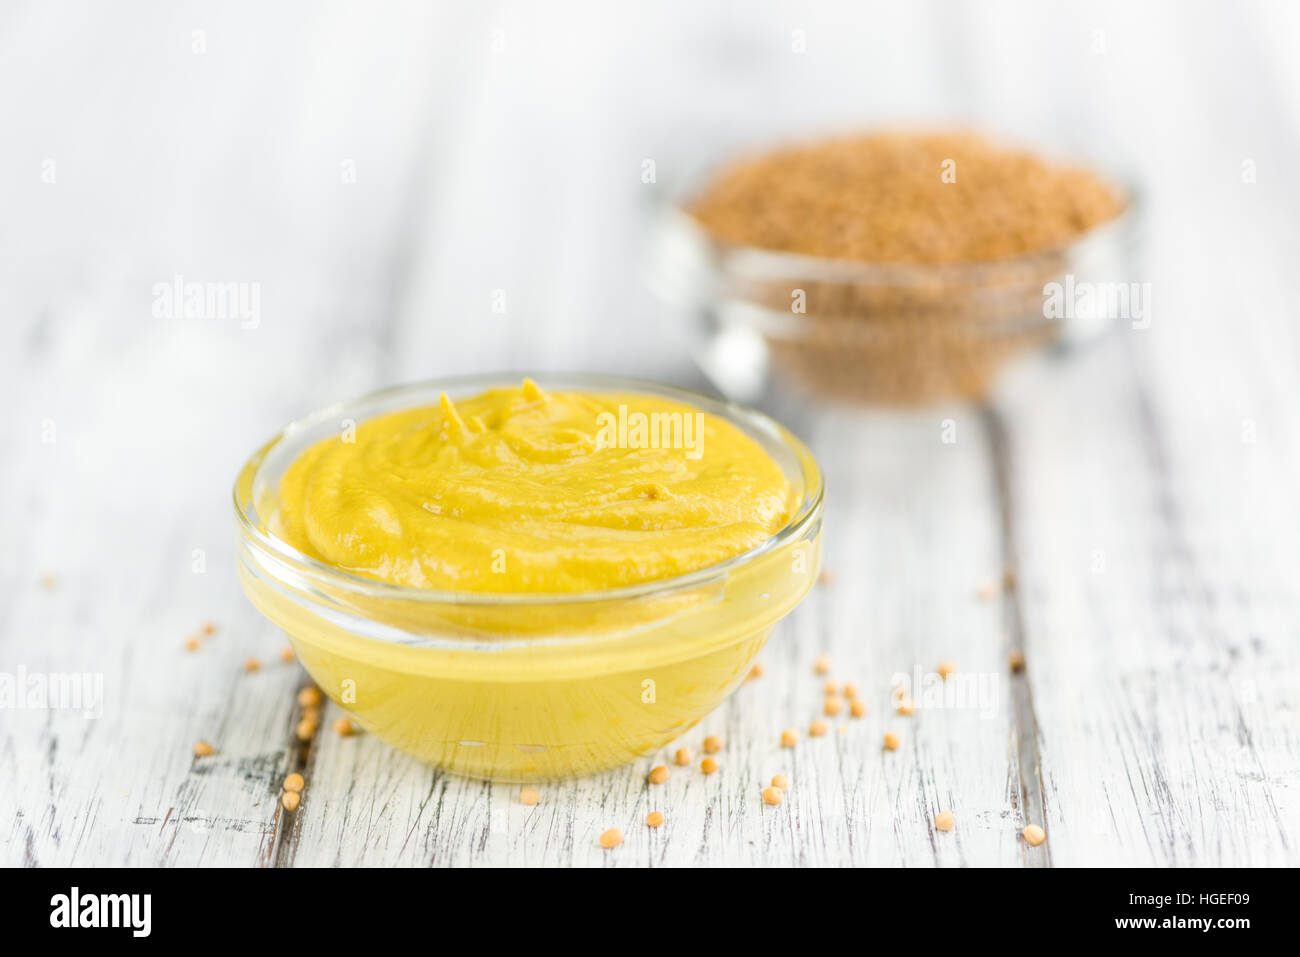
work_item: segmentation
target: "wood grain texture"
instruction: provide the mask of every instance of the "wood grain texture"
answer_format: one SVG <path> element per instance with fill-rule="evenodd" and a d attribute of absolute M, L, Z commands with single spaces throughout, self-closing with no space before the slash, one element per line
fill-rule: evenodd
<path fill-rule="evenodd" d="M 1 447 L 0 670 L 102 674 L 102 716 L 47 709 L 0 709 L 0 864 L 665 866 L 1294 865 L 1300 862 L 1300 503 L 1300 393 L 1294 287 L 1299 71 L 1283 38 L 1298 25 L 1294 9 L 1260 2 L 1230 15 L 1207 3 L 1180 17 L 1166 4 L 811 5 L 771 2 L 734 10 L 659 3 L 613 35 L 597 7 L 395 5 L 361 15 L 349 4 L 226 5 L 218 12 L 144 4 L 129 18 L 87 5 L 72 32 L 50 4 L 16 5 L 0 21 L 0 113 L 14 148 L 0 151 L 0 202 L 17 228 L 0 231 Z M 229 485 L 245 455 L 283 422 L 332 400 L 407 379 L 489 368 L 591 368 L 693 383 L 677 323 L 641 286 L 645 157 L 669 175 L 755 136 L 952 114 L 1128 165 L 1146 186 L 1143 272 L 1157 303 L 1150 330 L 1123 328 L 1079 355 L 1033 361 L 1007 380 L 991 408 L 868 413 L 769 405 L 812 445 L 828 477 L 826 565 L 835 575 L 779 626 L 762 656 L 766 669 L 683 739 L 695 750 L 708 732 L 726 739 L 717 775 L 677 767 L 661 787 L 645 779 L 664 754 L 595 778 L 539 785 L 541 804 L 523 808 L 514 787 L 457 779 L 413 762 L 368 736 L 336 737 L 331 707 L 312 742 L 295 739 L 300 668 L 277 661 L 285 639 L 248 605 L 234 581 Z M 261 284 L 259 327 L 152 317 L 152 285 L 177 275 Z M 953 659 L 977 706 L 890 711 L 891 679 Z M 810 740 L 823 695 L 811 662 L 822 653 L 862 689 L 870 711 Z M 287 815 L 277 797 L 290 769 L 308 777 L 301 808 Z M 793 784 L 781 807 L 763 805 L 759 790 L 778 772 Z M 1030 850 L 1017 834 L 1031 820 L 1047 828 L 1048 844 Z M 208 619 L 219 631 L 196 653 L 182 643 Z M 1010 564 L 1017 588 L 980 600 Z M 627 840 L 607 853 L 596 838 L 614 825 Z M 795 751 L 778 747 L 786 725 L 805 732 Z M 789 53 L 791 30 L 807 31 L 807 55 Z M 938 810 L 955 812 L 956 831 L 934 832 Z M 1021 676 L 1006 667 L 1014 647 L 1028 660 Z M 899 751 L 881 749 L 886 729 L 900 733 Z M 194 759 L 199 738 L 217 753 Z"/>

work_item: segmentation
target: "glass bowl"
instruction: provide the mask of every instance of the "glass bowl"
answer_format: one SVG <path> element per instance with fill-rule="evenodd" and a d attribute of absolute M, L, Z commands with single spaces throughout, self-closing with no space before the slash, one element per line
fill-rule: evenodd
<path fill-rule="evenodd" d="M 726 243 L 710 235 L 687 211 L 682 201 L 656 198 L 646 276 L 655 292 L 683 312 L 691 351 L 703 371 L 725 395 L 742 402 L 757 402 L 772 395 L 855 404 L 911 405 L 951 400 L 983 401 L 1010 362 L 1048 347 L 1074 345 L 1093 338 L 1120 317 L 1106 314 L 1104 297 L 1070 297 L 1072 290 L 1097 289 L 1106 292 L 1130 281 L 1139 210 L 1137 192 L 1125 184 L 1116 190 L 1129 200 L 1123 214 L 1084 233 L 1067 246 L 996 261 L 943 264 L 880 263 L 828 259 Z M 1061 283 L 1066 316 L 1050 316 L 1045 305 L 1049 283 Z"/>
<path fill-rule="evenodd" d="M 395 585 L 347 572 L 312 559 L 272 534 L 280 480 L 288 466 L 313 443 L 385 412 L 436 403 L 442 391 L 454 399 L 520 383 L 522 376 L 502 374 L 458 377 L 395 388 L 326 408 L 291 424 L 252 455 L 239 474 L 234 491 L 240 581 L 252 604 L 287 633 L 299 658 L 323 692 L 354 715 L 364 728 L 402 751 L 452 772 L 482 778 L 517 781 L 570 776 L 615 767 L 661 747 L 697 723 L 743 680 L 775 624 L 806 596 L 821 567 L 822 475 L 808 450 L 782 426 L 759 413 L 704 396 L 645 382 L 595 375 L 535 375 L 542 388 L 657 395 L 689 404 L 727 420 L 759 443 L 776 461 L 797 493 L 799 504 L 787 524 L 758 547 L 721 563 L 673 578 L 590 593 L 538 595 L 439 592 Z"/>

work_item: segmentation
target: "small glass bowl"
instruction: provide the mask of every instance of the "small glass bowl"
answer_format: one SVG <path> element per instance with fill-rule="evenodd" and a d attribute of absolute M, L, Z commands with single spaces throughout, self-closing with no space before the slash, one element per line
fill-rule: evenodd
<path fill-rule="evenodd" d="M 997 261 L 943 264 L 880 263 L 827 259 L 727 243 L 710 235 L 679 202 L 659 199 L 655 211 L 646 275 L 657 294 L 684 312 L 693 356 L 721 392 L 738 401 L 755 402 L 772 395 L 855 404 L 908 405 L 952 400 L 983 401 L 1010 362 L 1049 346 L 1077 344 L 1090 339 L 1113 323 L 1105 314 L 1072 309 L 1064 319 L 1045 315 L 1045 286 L 1052 282 L 1079 284 L 1130 282 L 1139 210 L 1137 192 L 1120 185 L 1128 204 L 1121 215 L 1082 234 L 1068 246 Z"/>
<path fill-rule="evenodd" d="M 355 716 L 365 728 L 398 749 L 458 774 L 497 780 L 532 780 L 583 774 L 622 765 L 665 744 L 697 723 L 742 681 L 775 625 L 806 596 L 820 569 L 823 488 L 821 473 L 807 448 L 780 425 L 759 413 L 693 393 L 640 381 L 593 375 L 534 376 L 544 389 L 651 394 L 690 404 L 730 422 L 760 444 L 782 468 L 800 503 L 787 524 L 762 545 L 724 562 L 673 578 L 591 593 L 538 595 L 439 592 L 394 585 L 344 571 L 306 556 L 272 534 L 280 481 L 287 467 L 310 446 L 352 424 L 398 409 L 436 404 L 442 391 L 455 399 L 518 383 L 522 375 L 470 375 L 395 388 L 321 410 L 291 424 L 252 455 L 238 476 L 234 491 L 240 582 L 255 607 L 286 632 L 303 664 L 325 693 Z"/>

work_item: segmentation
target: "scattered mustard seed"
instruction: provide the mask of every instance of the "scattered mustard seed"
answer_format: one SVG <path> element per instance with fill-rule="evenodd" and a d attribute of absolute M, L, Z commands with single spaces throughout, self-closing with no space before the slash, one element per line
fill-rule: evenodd
<path fill-rule="evenodd" d="M 295 659 L 296 655 L 292 647 L 286 647 L 281 650 L 279 657 L 281 662 L 286 663 L 292 663 Z"/>
<path fill-rule="evenodd" d="M 250 658 L 245 661 L 244 668 L 246 672 L 250 673 L 257 672 L 261 667 L 260 661 L 256 658 Z"/>
<path fill-rule="evenodd" d="M 318 726 L 316 722 L 305 718 L 296 725 L 296 736 L 301 741 L 309 741 L 315 734 Z"/>
<path fill-rule="evenodd" d="M 283 782 L 283 791 L 301 792 L 305 785 L 305 780 L 301 774 L 296 772 L 288 775 Z"/>
<path fill-rule="evenodd" d="M 201 643 L 197 637 L 188 637 L 185 642 L 185 649 L 192 652 L 199 650 Z"/>
<path fill-rule="evenodd" d="M 317 707 L 321 704 L 322 698 L 320 690 L 314 686 L 307 686 L 300 690 L 297 697 L 298 704 L 304 708 L 310 708 Z"/>
<path fill-rule="evenodd" d="M 852 717 L 859 718 L 865 715 L 867 710 L 866 704 L 859 699 L 854 698 L 850 702 L 850 713 Z"/>
<path fill-rule="evenodd" d="M 784 792 L 778 787 L 772 786 L 762 790 L 762 798 L 766 804 L 774 806 L 779 805 L 782 801 Z"/>
<path fill-rule="evenodd" d="M 716 735 L 710 735 L 705 738 L 703 744 L 704 751 L 708 754 L 715 754 L 723 751 L 723 741 L 721 737 Z"/>
<path fill-rule="evenodd" d="M 828 716 L 835 716 L 840 714 L 843 709 L 843 700 L 836 696 L 826 697 L 824 704 L 824 713 Z"/>
<path fill-rule="evenodd" d="M 295 791 L 285 791 L 281 796 L 281 802 L 283 807 L 290 812 L 294 811 L 299 807 L 301 800 L 301 795 Z"/>
<path fill-rule="evenodd" d="M 746 678 L 747 681 L 756 679 L 762 676 L 765 670 L 763 664 L 760 662 L 756 662 L 751 668 Z"/>
<path fill-rule="evenodd" d="M 623 839 L 621 832 L 618 828 L 611 828 L 600 835 L 599 842 L 602 848 L 607 849 L 611 849 L 622 843 Z"/>
<path fill-rule="evenodd" d="M 810 725 L 809 732 L 810 736 L 815 737 L 823 736 L 827 733 L 828 727 L 826 722 L 819 719 L 813 721 Z"/>
<path fill-rule="evenodd" d="M 196 742 L 193 748 L 194 755 L 197 757 L 211 756 L 214 752 L 213 746 L 205 741 L 201 740 Z"/>
<path fill-rule="evenodd" d="M 834 584 L 835 580 L 835 573 L 830 569 L 823 566 L 818 579 L 819 583 L 825 586 L 830 586 Z"/>
<path fill-rule="evenodd" d="M 854 699 L 858 697 L 859 691 L 857 685 L 852 682 L 846 682 L 843 686 L 843 696 L 849 699 Z"/>
<path fill-rule="evenodd" d="M 537 804 L 539 800 L 539 793 L 536 789 L 529 787 L 523 787 L 519 793 L 519 800 L 522 805 L 527 806 L 533 806 Z"/>
<path fill-rule="evenodd" d="M 216 628 L 215 624 L 209 621 L 204 623 L 201 627 L 201 633 L 205 636 L 211 636 L 216 632 Z"/>
<path fill-rule="evenodd" d="M 690 748 L 682 747 L 675 752 L 674 759 L 676 764 L 680 766 L 688 766 L 693 760 L 693 753 Z"/>
<path fill-rule="evenodd" d="M 653 784 L 661 784 L 667 781 L 670 773 L 667 766 L 657 766 L 649 772 L 649 781 Z"/>
<path fill-rule="evenodd" d="M 645 824 L 650 827 L 656 828 L 662 825 L 664 821 L 664 817 L 662 813 L 658 811 L 652 811 L 645 817 Z"/>
<path fill-rule="evenodd" d="M 1018 673 L 1024 670 L 1025 664 L 1025 658 L 1022 652 L 1014 651 L 1009 655 L 1008 663 L 1010 668 L 1013 673 Z"/>
<path fill-rule="evenodd" d="M 1034 824 L 1030 824 L 1023 828 L 1022 832 L 1025 842 L 1031 846 L 1040 846 L 1046 839 L 1046 832 L 1039 826 Z"/>
<path fill-rule="evenodd" d="M 824 675 L 828 674 L 831 668 L 831 662 L 829 656 L 823 655 L 817 658 L 814 663 L 814 672 L 818 675 Z"/>
<path fill-rule="evenodd" d="M 783 791 L 789 790 L 789 782 L 787 777 L 781 773 L 773 776 L 770 782 L 771 786 L 781 789 Z"/>
<path fill-rule="evenodd" d="M 936 829 L 943 832 L 951 831 L 955 826 L 955 818 L 952 812 L 948 811 L 942 811 L 937 814 L 934 821 Z"/>
<path fill-rule="evenodd" d="M 839 687 L 836 682 L 832 680 L 825 681 L 825 683 L 823 688 L 824 694 L 828 697 L 836 695 Z"/>
<path fill-rule="evenodd" d="M 788 728 L 782 731 L 781 740 L 781 746 L 785 748 L 792 748 L 796 746 L 799 740 L 799 734 L 794 728 Z"/>
<path fill-rule="evenodd" d="M 706 775 L 710 775 L 716 772 L 719 767 L 717 760 L 712 757 L 705 757 L 701 762 L 700 769 Z"/>
<path fill-rule="evenodd" d="M 944 660 L 937 665 L 936 671 L 945 680 L 955 672 L 956 666 L 952 661 Z"/>
<path fill-rule="evenodd" d="M 337 735 L 344 737 L 353 736 L 356 732 L 356 727 L 350 718 L 345 716 L 336 719 L 333 725 L 333 729 Z"/>
<path fill-rule="evenodd" d="M 897 750 L 900 743 L 899 736 L 893 731 L 884 733 L 883 745 L 886 750 Z"/>
<path fill-rule="evenodd" d="M 896 712 L 901 715 L 906 716 L 913 714 L 915 708 L 913 700 L 905 697 L 900 699 L 896 704 Z"/>

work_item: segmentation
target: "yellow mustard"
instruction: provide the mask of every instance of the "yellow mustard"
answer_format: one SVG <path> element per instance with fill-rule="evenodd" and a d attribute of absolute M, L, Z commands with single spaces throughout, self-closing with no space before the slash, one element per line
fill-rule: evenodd
<path fill-rule="evenodd" d="M 715 564 L 760 544 L 786 523 L 794 506 L 793 491 L 777 464 L 755 441 L 725 420 L 659 396 L 545 392 L 527 379 L 520 388 L 497 389 L 455 404 L 444 394 L 439 405 L 392 412 L 313 446 L 293 463 L 281 481 L 278 535 L 306 554 L 342 569 L 413 588 L 499 593 L 576 593 L 658 580 Z"/>
<path fill-rule="evenodd" d="M 626 763 L 682 735 L 741 683 L 776 623 L 810 590 L 820 564 L 820 475 L 806 448 L 774 424 L 766 440 L 792 460 L 782 466 L 748 433 L 721 417 L 654 393 L 544 391 L 526 380 L 522 385 L 382 414 L 310 446 L 260 481 L 260 464 L 280 439 L 251 459 L 237 486 L 237 499 L 253 500 L 263 531 L 362 581 L 300 574 L 249 538 L 239 567 L 245 590 L 256 606 L 287 632 L 301 660 L 322 689 L 383 740 L 430 763 L 466 775 L 517 781 L 586 773 Z M 745 554 L 749 556 L 693 578 L 677 577 Z"/>

